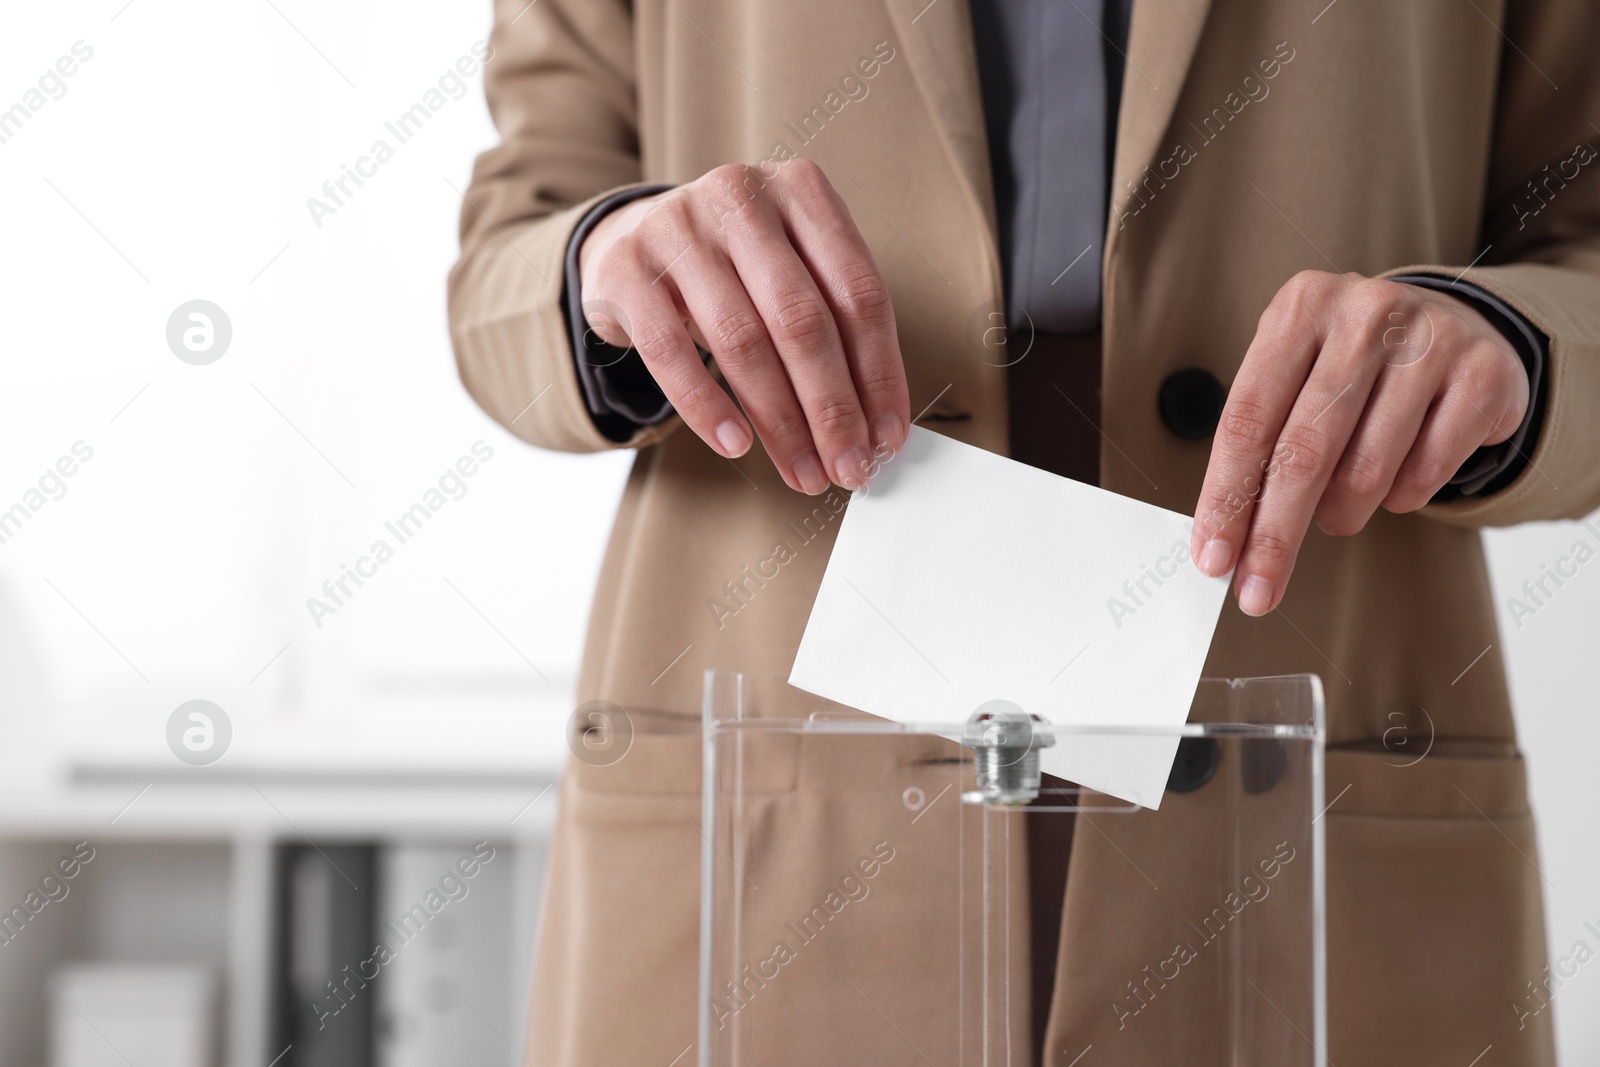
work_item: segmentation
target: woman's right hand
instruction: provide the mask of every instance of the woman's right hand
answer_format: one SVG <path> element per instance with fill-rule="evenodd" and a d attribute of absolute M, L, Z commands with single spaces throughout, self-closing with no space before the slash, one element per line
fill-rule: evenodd
<path fill-rule="evenodd" d="M 673 190 L 629 203 L 601 219 L 578 250 L 583 304 L 589 326 L 607 343 L 635 349 L 687 426 L 728 459 L 743 455 L 752 445 L 750 423 L 790 488 L 817 495 L 833 482 L 850 490 L 865 485 L 878 457 L 901 449 L 910 426 L 909 395 L 889 292 L 842 198 L 814 162 L 798 158 L 761 166 L 725 165 Z M 696 351 L 696 340 L 709 349 L 739 405 L 718 385 Z"/>

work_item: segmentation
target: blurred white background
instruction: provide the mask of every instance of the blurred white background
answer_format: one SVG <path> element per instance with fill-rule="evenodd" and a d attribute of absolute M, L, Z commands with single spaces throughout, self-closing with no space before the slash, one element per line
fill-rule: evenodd
<path fill-rule="evenodd" d="M 566 712 L 591 584 L 628 457 L 573 457 L 531 451 L 484 418 L 456 382 L 442 299 L 471 159 L 493 141 L 479 79 L 453 70 L 488 34 L 488 5 L 119 2 L 82 5 L 8 5 L 0 41 L 0 106 L 10 106 L 80 40 L 94 53 L 0 148 L 0 184 L 11 205 L 3 265 L 8 386 L 3 398 L 0 507 L 9 507 L 79 440 L 94 454 L 0 551 L 0 570 L 69 715 L 64 741 L 160 754 L 165 717 L 182 699 L 209 698 L 233 716 L 239 756 L 366 757 L 378 751 L 495 762 L 526 760 Z M 210 366 L 184 364 L 166 346 L 168 315 L 194 298 L 217 303 L 232 322 L 231 347 Z M 494 454 L 406 545 L 384 531 L 481 440 Z M 345 605 L 316 625 L 305 602 L 382 536 L 397 552 Z M 395 152 L 335 213 L 314 220 L 306 202 L 384 139 Z M 387 128 L 445 77 L 444 105 L 403 145 Z"/>
<path fill-rule="evenodd" d="M 247 920 L 263 839 L 405 837 L 405 822 L 445 854 L 476 837 L 524 836 L 522 895 L 537 893 L 539 835 L 552 797 L 536 790 L 557 771 L 590 591 L 629 457 L 543 454 L 520 445 L 478 411 L 456 381 L 442 299 L 472 157 L 493 142 L 479 77 L 452 74 L 488 34 L 489 4 L 314 3 L 309 0 L 92 0 L 74 5 L 8 4 L 0 15 L 0 110 L 23 105 L 0 130 L 0 193 L 8 206 L 0 275 L 0 339 L 7 373 L 0 397 L 0 512 L 23 502 L 29 515 L 0 542 L 0 719 L 6 730 L 0 834 L 18 843 L 0 865 L 0 902 L 15 899 L 89 818 L 108 835 L 213 839 L 228 851 L 192 859 L 231 896 L 223 937 L 234 947 L 265 944 Z M 1552 959 L 1581 940 L 1600 948 L 1600 881 L 1592 786 L 1600 723 L 1592 666 L 1600 631 L 1600 569 L 1586 568 L 1520 628 L 1503 612 L 1504 636 L 1539 813 Z M 172 768 L 165 730 L 174 707 L 193 698 L 216 702 L 233 724 L 229 765 L 285 791 L 243 790 L 205 813 L 157 768 Z M 493 455 L 342 607 L 316 624 L 306 604 L 381 537 L 474 446 Z M 1502 601 L 1587 534 L 1569 523 L 1491 534 L 1493 573 Z M 1566 978 L 1553 1006 L 1565 1063 L 1600 1059 L 1600 965 Z M 211 365 L 181 363 L 167 345 L 168 316 L 196 298 L 219 305 L 232 325 L 230 347 Z M 395 151 L 334 213 L 315 221 L 306 204 L 382 139 Z M 464 779 L 502 774 L 503 796 L 440 787 L 424 803 L 410 782 L 454 773 Z M 41 1036 L 0 1026 L 0 1065 L 42 1063 Z M 73 447 L 93 452 L 33 510 L 27 494 Z M 386 126 L 433 91 L 444 101 L 403 145 Z M 232 1034 L 233 1063 L 250 1063 L 259 1033 Z M 81 784 L 69 812 L 50 807 L 63 782 Z M 399 800 L 349 787 L 343 781 L 387 781 Z M 62 56 L 76 57 L 72 76 L 51 80 L 31 96 Z M 0 951 L 0 996 L 23 988 L 6 976 L 12 945 Z M 512 1042 L 517 1033 L 515 984 L 503 1009 Z M 235 1011 L 233 1030 L 266 1025 Z M 513 952 L 532 937 L 525 912 Z M 53 956 L 40 936 L 35 970 Z"/>
<path fill-rule="evenodd" d="M 503 843 L 495 884 L 452 909 L 456 943 L 495 946 L 425 974 L 447 939 L 409 953 L 386 992 L 387 1063 L 428 1062 L 427 1047 L 400 1038 L 430 1028 L 457 1063 L 515 1063 L 548 823 L 591 588 L 629 456 L 562 456 L 527 449 L 481 414 L 458 384 L 448 341 L 443 293 L 472 158 L 493 141 L 479 75 L 489 4 L 316 4 L 299 0 L 120 0 L 76 5 L 7 5 L 0 15 L 0 116 L 0 176 L 7 214 L 0 283 L 6 388 L 0 391 L 0 516 L 19 503 L 0 546 L 0 912 L 12 906 L 81 838 L 100 851 L 70 891 L 0 948 L 0 1066 L 46 1063 L 45 1016 L 66 1018 L 60 961 L 204 963 L 223 986 L 218 1047 L 229 1063 L 262 1067 L 276 1051 L 268 970 L 275 941 L 274 848 L 311 841 L 388 844 L 376 909 L 387 920 L 416 897 L 392 872 L 443 866 L 479 838 Z M 201 791 L 168 749 L 168 716 L 193 698 L 215 702 L 232 724 L 232 745 Z M 232 328 L 228 349 L 208 366 L 181 362 L 167 344 L 168 317 L 197 298 L 220 306 Z M 319 626 L 306 603 L 382 538 L 396 551 Z M 382 139 L 395 152 L 319 226 L 306 205 Z M 383 527 L 439 489 L 446 501 L 404 545 Z M 385 126 L 421 102 L 430 117 L 403 142 Z M 46 475 L 75 449 L 81 460 L 66 479 Z"/>

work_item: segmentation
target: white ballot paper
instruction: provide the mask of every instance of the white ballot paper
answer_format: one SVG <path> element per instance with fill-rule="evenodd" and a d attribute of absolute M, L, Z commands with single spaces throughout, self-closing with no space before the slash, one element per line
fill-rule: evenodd
<path fill-rule="evenodd" d="M 1177 727 L 1186 720 L 1230 580 L 1203 575 L 1189 558 L 1190 517 L 1054 475 L 914 426 L 903 451 L 849 504 L 794 663 L 790 684 L 833 701 L 899 722 L 963 721 L 989 700 L 1004 699 L 1056 725 Z M 1041 770 L 1133 803 L 1158 808 L 1176 750 L 1177 735 L 1067 734 L 1041 752 Z"/>

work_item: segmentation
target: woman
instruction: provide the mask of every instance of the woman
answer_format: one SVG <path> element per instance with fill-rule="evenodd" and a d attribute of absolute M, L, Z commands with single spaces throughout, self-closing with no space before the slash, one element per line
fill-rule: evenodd
<path fill-rule="evenodd" d="M 462 215 L 462 256 L 450 279 L 451 324 L 463 381 L 486 411 L 533 445 L 575 451 L 638 449 L 596 593 L 579 696 L 622 706 L 635 720 L 635 747 L 613 766 L 575 762 L 565 780 L 537 966 L 530 1055 L 535 1063 L 671 1062 L 694 1042 L 698 753 L 693 727 L 705 667 L 781 679 L 792 660 L 846 497 L 917 421 L 946 434 L 1197 517 L 1193 556 L 1203 569 L 1235 578 L 1205 673 L 1224 677 L 1319 672 L 1328 686 L 1329 1049 L 1334 1063 L 1467 1063 L 1493 1044 L 1496 1063 L 1551 1063 L 1550 1017 L 1526 1002 L 1545 962 L 1537 853 L 1477 528 L 1580 515 L 1600 505 L 1600 322 L 1600 179 L 1594 178 L 1600 15 L 1587 3 L 1368 7 L 1188 1 L 1072 5 L 1061 22 L 1010 0 L 882 0 L 763 6 L 735 0 L 499 0 L 486 90 L 503 142 L 480 157 Z M 1208 908 L 1173 885 L 1159 901 L 1135 900 L 1079 837 L 1055 899 L 1035 899 L 1035 954 L 1050 924 L 1135 924 L 1147 908 Z M 1118 1021 L 1063 971 L 1048 993 L 1040 1054 L 1063 1065 Z M 1383 747 L 1398 723 L 1437 734 L 1414 766 Z M 775 577 L 747 579 L 782 541 L 789 551 Z M 1203 785 L 1173 803 L 1208 804 Z"/>

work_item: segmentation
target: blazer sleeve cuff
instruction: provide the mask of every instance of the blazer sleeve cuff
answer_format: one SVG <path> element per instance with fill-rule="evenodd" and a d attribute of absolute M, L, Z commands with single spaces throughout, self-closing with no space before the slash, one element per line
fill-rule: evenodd
<path fill-rule="evenodd" d="M 450 272 L 448 289 L 451 338 L 461 379 L 469 394 L 494 419 L 518 437 L 539 447 L 574 452 L 649 447 L 676 430 L 677 417 L 639 428 L 624 441 L 602 433 L 589 412 L 576 367 L 564 304 L 564 263 L 571 235 L 590 210 L 604 199 L 633 186 L 623 186 L 539 218 L 496 227 L 492 236 L 467 249 Z M 478 209 L 470 201 L 463 211 Z"/>
<path fill-rule="evenodd" d="M 1529 385 L 1529 403 L 1521 423 L 1506 442 L 1479 447 L 1433 498 L 1434 503 L 1491 494 L 1512 483 L 1526 468 L 1544 416 L 1544 380 L 1548 354 L 1548 339 L 1521 314 L 1492 293 L 1470 282 L 1429 274 L 1389 275 L 1388 280 L 1446 293 L 1470 305 L 1499 330 L 1517 352 L 1522 361 Z"/>
<path fill-rule="evenodd" d="M 609 440 L 620 443 L 631 440 L 641 428 L 658 424 L 672 417 L 674 410 L 635 349 L 615 347 L 601 340 L 588 326 L 582 298 L 578 253 L 582 243 L 602 218 L 623 205 L 674 188 L 669 183 L 636 186 L 608 196 L 591 206 L 575 226 L 565 251 L 562 307 L 577 375 L 587 410 L 597 429 Z"/>
<path fill-rule="evenodd" d="M 1476 528 L 1582 517 L 1600 505 L 1600 466 L 1593 458 L 1600 450 L 1600 424 L 1593 412 L 1600 399 L 1600 313 L 1600 279 L 1583 269 L 1539 262 L 1516 262 L 1466 269 L 1438 264 L 1407 265 L 1384 273 L 1385 278 L 1419 275 L 1462 281 L 1491 294 L 1513 310 L 1547 341 L 1542 379 L 1529 404 L 1541 405 L 1541 415 L 1522 446 L 1527 465 L 1496 491 L 1433 501 L 1422 513 L 1447 524 Z"/>

